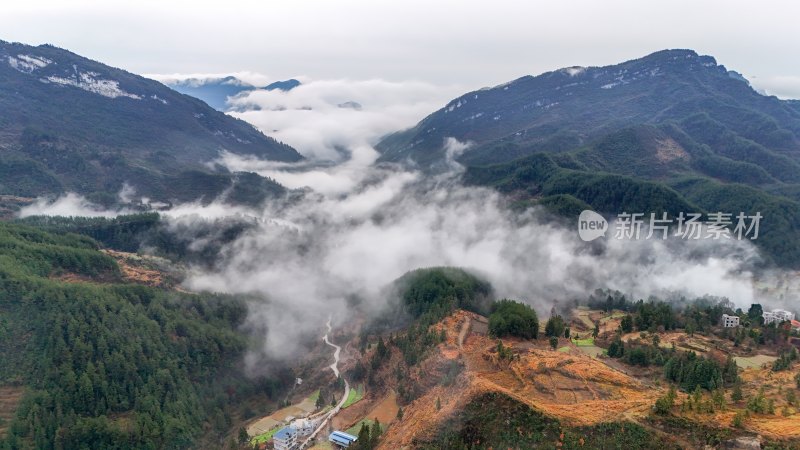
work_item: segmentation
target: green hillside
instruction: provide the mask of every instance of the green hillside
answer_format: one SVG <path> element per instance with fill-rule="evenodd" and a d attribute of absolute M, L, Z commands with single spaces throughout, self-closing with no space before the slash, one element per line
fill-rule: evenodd
<path fill-rule="evenodd" d="M 249 341 L 237 329 L 247 313 L 242 299 L 218 295 L 180 293 L 122 283 L 116 261 L 98 251 L 97 243 L 86 237 L 68 234 L 56 235 L 25 226 L 0 223 L 0 361 L 0 386 L 11 386 L 25 392 L 6 428 L 5 436 L 0 436 L 0 448 L 71 449 L 187 448 L 200 440 L 211 442 L 229 432 L 237 399 L 277 388 L 276 381 L 245 379 L 236 368 Z M 68 274 L 85 282 L 66 282 Z"/>
<path fill-rule="evenodd" d="M 0 194 L 30 197 L 71 191 L 86 195 L 101 203 L 108 203 L 124 184 L 134 187 L 137 194 L 160 202 L 183 201 L 216 196 L 232 186 L 250 182 L 256 175 L 241 176 L 206 166 L 224 151 L 279 161 L 297 161 L 303 158 L 292 148 L 264 135 L 250 124 L 215 110 L 199 100 L 179 93 L 157 82 L 100 63 L 50 45 L 33 46 L 0 41 L 0 148 Z M 269 195 L 280 189 L 274 181 L 262 179 L 256 188 Z"/>

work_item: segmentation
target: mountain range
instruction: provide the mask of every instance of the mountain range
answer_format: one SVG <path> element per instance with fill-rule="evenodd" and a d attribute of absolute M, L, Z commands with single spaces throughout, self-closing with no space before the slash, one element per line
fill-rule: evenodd
<path fill-rule="evenodd" d="M 138 194 L 162 202 L 193 200 L 202 197 L 208 199 L 236 186 L 242 176 L 207 166 L 223 151 L 290 163 L 303 157 L 293 148 L 263 134 L 250 124 L 215 110 L 200 100 L 177 92 L 158 82 L 102 64 L 50 45 L 31 46 L 0 41 L 0 193 L 30 197 L 69 191 L 81 193 L 100 203 L 109 204 L 126 183 Z M 270 180 L 262 179 L 253 185 L 241 188 L 261 191 L 261 196 L 282 188 Z M 251 181 L 255 175 L 243 176 Z"/>
<path fill-rule="evenodd" d="M 611 215 L 624 211 L 651 212 L 760 212 L 764 218 L 758 244 L 766 262 L 800 267 L 800 102 L 763 95 L 752 88 L 743 76 L 692 50 L 666 50 L 608 67 L 570 67 L 467 93 L 454 99 L 410 129 L 391 134 L 377 144 L 381 162 L 405 162 L 431 173 L 445 169 L 451 156 L 465 166 L 465 183 L 491 186 L 509 195 L 520 205 L 540 205 L 571 218 L 587 207 Z M 209 201 L 224 193 L 231 202 L 253 204 L 284 191 L 281 185 L 252 173 L 232 173 L 212 163 L 222 151 L 285 162 L 303 159 L 294 149 L 259 132 L 254 127 L 160 83 L 82 57 L 49 45 L 35 47 L 0 41 L 0 193 L 8 199 L 77 192 L 104 206 L 120 202 L 118 194 L 126 184 L 149 201 L 171 203 L 202 199 Z M 460 154 L 447 153 L 445 142 L 451 137 L 468 144 Z M 300 83 L 289 79 L 263 88 L 291 90 Z M 238 79 L 223 79 L 212 86 L 246 88 Z"/>
<path fill-rule="evenodd" d="M 169 87 L 181 93 L 200 99 L 217 110 L 225 112 L 228 108 L 228 99 L 242 93 L 252 91 L 256 89 L 289 91 L 302 84 L 299 80 L 292 79 L 273 82 L 261 88 L 246 82 L 234 76 L 228 76 L 220 78 L 201 79 L 197 78 L 189 78 L 182 80 L 164 81 Z"/>
<path fill-rule="evenodd" d="M 607 67 L 570 67 L 464 94 L 422 120 L 415 127 L 386 136 L 377 146 L 383 161 L 408 163 L 428 171 L 445 170 L 449 156 L 467 167 L 464 177 L 466 183 L 493 186 L 525 204 L 540 204 L 571 218 L 587 207 L 611 215 L 626 211 L 667 213 L 689 212 L 761 213 L 765 217 L 757 244 L 768 261 L 800 266 L 800 166 L 800 102 L 760 94 L 739 74 L 722 66 L 713 57 L 700 55 L 691 50 L 663 50 L 635 60 Z M 462 154 L 448 155 L 444 142 L 451 137 L 468 144 Z"/>
<path fill-rule="evenodd" d="M 664 50 L 638 59 L 607 67 L 571 67 L 533 76 L 526 76 L 498 86 L 468 93 L 454 99 L 410 129 L 388 136 L 378 146 L 387 162 L 409 158 L 421 164 L 431 163 L 444 157 L 443 139 L 451 137 L 474 144 L 459 160 L 471 165 L 504 162 L 540 151 L 559 152 L 590 146 L 618 130 L 645 124 L 655 126 L 674 123 L 700 144 L 705 144 L 715 153 L 734 161 L 762 159 L 783 163 L 800 155 L 800 102 L 780 100 L 757 93 L 742 76 L 719 65 L 713 57 L 699 55 L 691 50 Z M 721 140 L 736 137 L 751 141 L 758 146 L 749 150 L 750 156 L 724 151 Z M 783 181 L 797 181 L 792 175 L 782 174 L 775 168 L 767 173 Z"/>

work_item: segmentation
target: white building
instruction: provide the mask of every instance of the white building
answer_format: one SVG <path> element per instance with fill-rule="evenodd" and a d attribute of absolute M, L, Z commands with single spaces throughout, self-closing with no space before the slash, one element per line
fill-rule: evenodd
<path fill-rule="evenodd" d="M 332 432 L 329 436 L 329 441 L 335 445 L 339 448 L 345 449 L 357 441 L 357 437 L 341 431 L 336 430 Z"/>
<path fill-rule="evenodd" d="M 315 423 L 311 420 L 303 418 L 302 419 L 298 419 L 293 422 L 291 426 L 293 428 L 296 430 L 298 435 L 304 437 L 310 435 L 314 431 Z"/>
<path fill-rule="evenodd" d="M 738 327 L 740 324 L 740 319 L 739 317 L 735 315 L 731 315 L 723 314 L 722 317 L 722 323 L 723 327 L 727 328 Z"/>
<path fill-rule="evenodd" d="M 277 432 L 273 436 L 273 442 L 275 450 L 292 450 L 296 448 L 298 443 L 297 438 L 298 433 L 292 426 L 288 426 L 283 428 Z"/>
<path fill-rule="evenodd" d="M 764 323 L 767 324 L 775 323 L 779 324 L 786 321 L 791 321 L 795 319 L 795 314 L 788 311 L 779 309 L 776 309 L 769 312 L 764 312 L 763 315 Z"/>

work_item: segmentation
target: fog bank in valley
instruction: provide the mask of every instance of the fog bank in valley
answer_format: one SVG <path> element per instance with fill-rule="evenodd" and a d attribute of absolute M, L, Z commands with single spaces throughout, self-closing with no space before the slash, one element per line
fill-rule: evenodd
<path fill-rule="evenodd" d="M 309 160 L 296 164 L 275 163 L 223 153 L 217 162 L 233 170 L 253 171 L 268 176 L 295 190 L 288 199 L 274 199 L 257 208 L 232 207 L 219 200 L 209 205 L 181 204 L 164 214 L 168 221 L 185 225 L 196 221 L 229 216 L 248 216 L 256 225 L 222 250 L 213 269 L 194 267 L 184 283 L 189 289 L 258 294 L 251 304 L 247 326 L 263 336 L 263 352 L 249 356 L 254 368 L 261 356 L 292 359 L 305 338 L 317 332 L 330 314 L 340 326 L 352 316 L 355 308 L 374 314 L 387 304 L 383 288 L 405 272 L 416 268 L 445 265 L 463 267 L 489 280 L 498 296 L 518 299 L 534 306 L 544 316 L 555 303 L 585 297 L 596 288 L 614 288 L 639 298 L 677 292 L 690 296 L 714 295 L 727 297 L 741 307 L 754 301 L 750 265 L 758 256 L 751 243 L 734 241 L 628 240 L 605 239 L 590 245 L 579 240 L 576 223 L 555 220 L 544 211 L 536 208 L 522 212 L 509 209 L 507 201 L 493 190 L 460 185 L 461 166 L 452 159 L 469 149 L 469 144 L 447 139 L 442 144 L 450 158 L 448 173 L 432 176 L 405 167 L 376 165 L 377 152 L 371 147 L 382 134 L 410 125 L 437 107 L 426 100 L 433 93 L 424 86 L 379 82 L 348 83 L 339 81 L 310 83 L 287 93 L 255 91 L 234 100 L 240 117 L 297 147 Z M 64 213 L 70 204 L 81 214 L 88 209 L 73 193 L 53 203 L 39 202 L 23 214 Z M 360 109 L 338 106 L 344 98 L 359 103 Z"/>

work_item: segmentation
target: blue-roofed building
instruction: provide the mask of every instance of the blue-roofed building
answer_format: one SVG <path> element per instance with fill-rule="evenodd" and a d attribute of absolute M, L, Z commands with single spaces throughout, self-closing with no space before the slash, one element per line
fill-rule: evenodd
<path fill-rule="evenodd" d="M 290 426 L 282 428 L 273 435 L 273 442 L 275 450 L 293 450 L 298 445 L 297 438 L 297 430 Z"/>
<path fill-rule="evenodd" d="M 341 448 L 347 448 L 354 443 L 358 439 L 357 437 L 341 431 L 336 431 L 332 432 L 329 436 L 329 442 L 334 444 Z"/>

